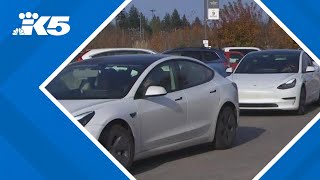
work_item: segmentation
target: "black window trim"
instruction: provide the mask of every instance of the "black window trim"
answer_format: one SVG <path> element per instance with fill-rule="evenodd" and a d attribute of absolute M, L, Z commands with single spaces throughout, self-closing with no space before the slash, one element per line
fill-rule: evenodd
<path fill-rule="evenodd" d="M 177 71 L 176 66 L 174 60 L 170 59 L 171 60 L 167 60 L 158 64 L 150 70 L 143 80 L 141 82 L 139 85 L 138 89 L 136 91 L 134 96 L 134 100 L 143 99 L 147 98 L 144 96 L 146 95 L 142 95 L 142 97 L 137 97 L 137 94 L 141 86 L 144 82 L 146 79 L 155 68 L 164 64 L 168 63 L 172 63 L 173 67 L 174 78 L 177 84 L 178 89 L 174 90 L 166 93 L 169 94 L 180 90 L 178 81 L 177 76 Z"/>
<path fill-rule="evenodd" d="M 203 51 L 201 52 L 202 56 L 202 62 L 207 62 L 208 63 L 216 61 L 220 61 L 224 59 L 219 55 L 220 54 L 215 51 L 211 50 L 205 50 L 207 51 Z M 211 60 L 209 61 L 205 59 L 205 54 L 203 53 L 212 53 L 217 54 L 215 55 L 219 58 L 215 60 Z"/>
<path fill-rule="evenodd" d="M 186 86 L 188 87 L 183 88 L 179 86 L 178 85 L 178 90 L 184 90 L 189 89 L 194 87 L 199 86 L 203 84 L 205 84 L 213 80 L 215 76 L 215 71 L 210 68 L 206 66 L 201 63 L 191 60 L 187 59 L 177 59 L 173 61 L 177 61 L 174 63 L 176 64 L 177 72 L 180 73 L 180 71 L 178 67 L 178 62 L 181 61 L 185 61 L 197 64 L 207 69 L 212 72 L 212 75 L 209 80 L 199 83 L 196 84 L 191 86 Z M 179 82 L 178 83 L 179 85 Z"/>
<path fill-rule="evenodd" d="M 175 80 L 177 83 L 177 89 L 173 91 L 168 92 L 168 94 L 183 90 L 189 89 L 194 87 L 199 86 L 203 84 L 205 84 L 213 80 L 215 76 L 215 71 L 213 70 L 209 67 L 199 62 L 197 62 L 193 60 L 187 59 L 183 59 L 184 58 L 180 59 L 173 59 L 167 60 L 158 64 L 150 70 L 143 80 L 141 82 L 139 85 L 138 89 L 136 91 L 134 96 L 134 100 L 143 99 L 145 98 L 144 94 L 142 97 L 137 97 L 137 94 L 139 89 L 141 85 L 146 79 L 152 71 L 152 70 L 158 66 L 161 66 L 162 64 L 169 63 L 173 63 L 174 69 L 174 76 Z M 178 74 L 180 71 L 178 67 L 178 62 L 180 61 L 185 61 L 197 64 L 204 67 L 205 68 L 212 72 L 212 74 L 211 78 L 207 81 L 197 84 L 194 85 L 189 87 L 184 88 L 180 87 L 177 76 L 177 72 Z"/>
<path fill-rule="evenodd" d="M 312 63 L 310 65 L 314 66 L 314 63 L 313 65 L 312 60 L 313 60 L 305 51 L 302 57 L 302 73 L 305 74 L 314 73 L 312 72 L 307 72 L 306 69 L 305 70 L 303 66 L 304 64 L 305 62 L 307 66 L 305 68 L 307 68 L 308 67 L 310 62 Z"/>

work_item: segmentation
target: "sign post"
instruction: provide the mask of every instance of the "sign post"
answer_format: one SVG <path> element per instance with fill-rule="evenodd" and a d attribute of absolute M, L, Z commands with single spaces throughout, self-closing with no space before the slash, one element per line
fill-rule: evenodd
<path fill-rule="evenodd" d="M 204 0 L 204 21 L 205 35 L 204 39 L 205 38 L 203 42 L 208 42 L 207 31 L 207 22 L 213 20 L 219 20 L 220 18 L 219 0 Z M 203 44 L 205 47 L 209 46 L 208 43 L 204 44 Z"/>

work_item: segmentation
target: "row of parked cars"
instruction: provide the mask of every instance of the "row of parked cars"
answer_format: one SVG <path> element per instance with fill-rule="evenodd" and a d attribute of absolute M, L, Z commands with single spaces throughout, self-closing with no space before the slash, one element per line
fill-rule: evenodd
<path fill-rule="evenodd" d="M 255 47 L 226 47 L 221 50 L 208 48 L 201 47 L 203 48 L 180 48 L 168 50 L 162 53 L 163 54 L 192 57 L 199 60 L 207 64 L 214 69 L 219 72 L 222 76 L 226 77 L 227 75 L 226 71 L 225 71 L 227 67 L 231 67 L 234 69 L 243 57 L 250 52 L 256 51 L 260 51 L 260 49 Z M 92 49 L 81 52 L 78 56 L 73 62 L 88 59 L 105 56 L 117 55 L 136 54 L 157 54 L 157 52 L 150 50 L 146 49 L 130 48 L 114 48 L 116 49 L 109 48 L 104 49 Z"/>
<path fill-rule="evenodd" d="M 264 50 L 254 49 L 248 54 L 249 48 L 237 49 L 234 54 L 232 48 L 227 48 L 223 51 L 205 48 L 180 48 L 167 51 L 160 55 L 150 50 L 128 49 L 109 49 L 91 50 L 80 55 L 78 61 L 67 66 L 47 87 L 48 91 L 108 150 L 124 167 L 129 168 L 133 161 L 166 152 L 198 144 L 209 143 L 217 149 L 226 149 L 231 147 L 235 139 L 239 116 L 239 109 L 273 109 L 293 110 L 300 114 L 304 114 L 306 104 L 316 102 L 320 104 L 320 79 L 319 68 L 306 53 L 301 50 Z M 233 62 L 230 57 L 240 53 L 245 56 L 240 60 Z M 232 71 L 232 63 L 238 63 Z"/>

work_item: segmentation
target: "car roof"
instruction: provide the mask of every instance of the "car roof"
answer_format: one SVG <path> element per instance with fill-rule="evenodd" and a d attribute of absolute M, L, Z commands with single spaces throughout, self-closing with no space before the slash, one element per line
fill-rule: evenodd
<path fill-rule="evenodd" d="M 224 51 L 228 50 L 237 49 L 243 49 L 243 50 L 247 49 L 260 50 L 262 49 L 255 47 L 224 47 L 223 49 Z"/>
<path fill-rule="evenodd" d="M 270 50 L 265 50 L 252 52 L 249 54 L 271 54 L 278 53 L 282 54 L 293 53 L 301 54 L 299 53 L 303 52 L 302 50 L 292 49 L 268 49 Z"/>
<path fill-rule="evenodd" d="M 149 49 L 135 48 L 99 48 L 97 49 L 90 49 L 89 51 L 92 53 L 108 52 L 115 51 L 137 51 L 146 52 L 150 53 L 155 54 L 156 52 Z"/>
<path fill-rule="evenodd" d="M 213 48 L 199 47 L 181 47 L 183 48 L 178 48 L 170 49 L 162 53 L 165 53 L 175 51 L 213 51 L 217 52 L 217 51 L 221 52 L 223 50 Z"/>
<path fill-rule="evenodd" d="M 107 56 L 95 58 L 90 59 L 77 62 L 70 64 L 70 66 L 79 65 L 83 65 L 102 64 L 115 64 L 119 63 L 121 64 L 140 65 L 144 65 L 148 66 L 157 61 L 167 57 L 171 57 L 169 55 L 157 54 L 153 55 L 147 54 L 139 55 L 141 54 L 137 55 L 123 55 Z"/>

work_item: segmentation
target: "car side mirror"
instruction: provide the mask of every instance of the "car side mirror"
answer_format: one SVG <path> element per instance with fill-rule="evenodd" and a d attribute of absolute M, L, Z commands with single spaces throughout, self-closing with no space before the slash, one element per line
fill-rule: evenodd
<path fill-rule="evenodd" d="M 230 67 L 226 69 L 226 73 L 232 73 L 233 72 L 233 68 L 231 67 Z"/>
<path fill-rule="evenodd" d="M 316 70 L 314 66 L 308 66 L 306 70 L 306 72 L 315 72 L 315 70 Z"/>
<path fill-rule="evenodd" d="M 166 89 L 160 86 L 152 86 L 148 87 L 148 88 L 145 94 L 146 98 L 147 97 L 162 96 L 167 94 L 167 93 Z"/>

